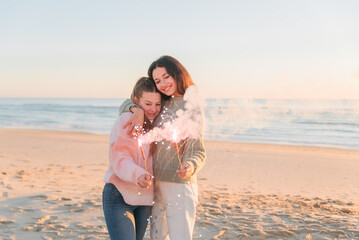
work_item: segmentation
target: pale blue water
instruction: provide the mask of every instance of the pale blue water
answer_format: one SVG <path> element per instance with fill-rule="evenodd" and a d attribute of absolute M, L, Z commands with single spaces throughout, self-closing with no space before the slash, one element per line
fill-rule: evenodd
<path fill-rule="evenodd" d="M 359 150 L 359 100 L 270 100 L 266 99 L 250 100 L 226 99 L 206 99 L 203 104 L 206 117 L 206 123 L 205 140 L 244 142 L 267 143 L 310 146 L 317 146 Z M 99 134 L 110 134 L 112 126 L 118 115 L 118 107 L 124 99 L 50 99 L 0 98 L 0 128 L 57 130 L 64 131 L 78 131 Z"/>

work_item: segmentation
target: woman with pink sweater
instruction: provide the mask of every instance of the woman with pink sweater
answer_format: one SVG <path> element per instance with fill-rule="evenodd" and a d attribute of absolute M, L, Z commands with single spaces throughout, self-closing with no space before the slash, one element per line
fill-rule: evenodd
<path fill-rule="evenodd" d="M 152 174 L 153 176 L 151 150 L 149 145 L 143 144 L 143 151 L 146 162 L 146 164 L 136 139 L 127 135 L 127 131 L 124 127 L 133 115 L 130 113 L 122 113 L 114 125 L 111 133 L 109 147 L 109 166 L 104 178 L 106 183 L 103 192 L 103 208 L 107 227 L 112 240 L 116 239 L 137 240 L 143 239 L 151 212 L 151 207 L 153 204 L 153 195 Z M 153 82 L 148 78 L 143 77 L 139 79 L 134 88 L 131 97 L 134 102 L 143 109 L 145 117 L 145 122 L 142 128 L 146 131 L 150 131 L 152 121 L 158 114 L 161 108 L 161 96 Z"/>

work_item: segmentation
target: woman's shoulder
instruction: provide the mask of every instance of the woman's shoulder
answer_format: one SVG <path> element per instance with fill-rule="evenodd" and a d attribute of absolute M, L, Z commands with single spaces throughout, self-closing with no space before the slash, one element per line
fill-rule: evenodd
<path fill-rule="evenodd" d="M 125 113 L 121 113 L 117 119 L 115 123 L 115 126 L 119 127 L 123 127 L 131 118 L 133 114 L 130 112 L 123 112 Z"/>
<path fill-rule="evenodd" d="M 133 115 L 133 113 L 129 112 L 124 112 L 120 114 L 118 118 L 119 120 L 124 121 L 129 121 L 130 119 Z"/>

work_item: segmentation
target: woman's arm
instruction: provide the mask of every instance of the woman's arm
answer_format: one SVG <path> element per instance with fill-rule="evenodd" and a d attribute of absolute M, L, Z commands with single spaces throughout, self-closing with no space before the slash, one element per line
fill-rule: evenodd
<path fill-rule="evenodd" d="M 120 105 L 119 110 L 119 115 L 120 115 L 125 112 L 131 112 L 131 108 L 135 106 L 139 107 L 130 99 L 127 99 Z"/>
<path fill-rule="evenodd" d="M 206 156 L 204 145 L 202 137 L 201 137 L 197 139 L 188 138 L 186 143 L 185 146 L 183 158 L 183 169 L 177 171 L 180 178 L 185 179 L 195 174 L 203 167 L 205 162 Z"/>
<path fill-rule="evenodd" d="M 141 108 L 137 105 L 130 99 L 126 99 L 121 105 L 119 108 L 119 112 L 120 116 L 123 112 L 132 112 L 133 114 L 132 118 L 123 127 L 128 129 L 127 134 L 130 136 L 136 136 L 142 133 L 142 128 L 144 121 L 144 112 L 142 108 Z"/>
<path fill-rule="evenodd" d="M 126 129 L 123 128 L 124 124 L 130 119 L 131 115 L 127 114 L 122 114 L 119 118 L 115 124 L 111 133 L 110 142 L 110 151 L 109 155 L 110 159 L 110 164 L 116 175 L 118 177 L 124 181 L 133 183 L 142 186 L 139 181 L 141 180 L 140 176 L 146 174 L 146 170 L 137 165 L 134 161 L 137 157 L 137 144 L 136 140 L 129 138 L 126 133 Z"/>

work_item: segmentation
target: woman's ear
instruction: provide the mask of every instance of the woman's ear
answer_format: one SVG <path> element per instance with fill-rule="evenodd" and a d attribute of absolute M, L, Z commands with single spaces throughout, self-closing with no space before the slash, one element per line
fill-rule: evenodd
<path fill-rule="evenodd" d="M 134 103 L 138 105 L 139 101 L 137 97 L 133 97 L 135 98 L 133 99 Z"/>

